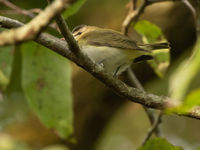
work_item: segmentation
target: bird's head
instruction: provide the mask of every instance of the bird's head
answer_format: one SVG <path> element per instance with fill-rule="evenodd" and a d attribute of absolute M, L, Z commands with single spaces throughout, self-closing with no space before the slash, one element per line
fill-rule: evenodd
<path fill-rule="evenodd" d="M 72 33 L 75 39 L 78 40 L 84 35 L 89 32 L 95 30 L 97 27 L 85 25 L 79 25 L 75 27 L 72 31 Z"/>

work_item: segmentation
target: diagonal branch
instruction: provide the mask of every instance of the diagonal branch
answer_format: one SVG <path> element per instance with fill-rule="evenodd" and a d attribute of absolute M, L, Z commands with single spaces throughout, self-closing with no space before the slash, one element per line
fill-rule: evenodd
<path fill-rule="evenodd" d="M 69 59 L 90 73 L 99 80 L 104 83 L 107 87 L 111 88 L 114 92 L 120 96 L 127 98 L 127 99 L 136 103 L 139 103 L 147 107 L 162 110 L 168 108 L 176 107 L 178 105 L 175 100 L 171 100 L 171 99 L 167 97 L 154 95 L 129 86 L 124 83 L 121 81 L 110 76 L 92 62 L 83 65 L 81 61 L 76 57 L 74 55 L 69 48 L 68 44 L 64 41 L 52 36 L 51 35 L 42 33 L 35 40 L 35 41 L 44 46 L 63 56 L 68 59 Z M 24 24 L 20 22 L 9 18 L 0 16 L 0 26 L 10 28 L 18 27 L 23 25 Z M 176 113 L 176 114 L 198 119 L 200 120 L 200 107 L 195 107 L 197 108 L 193 109 L 187 113 L 184 114 L 180 114 Z"/>
<path fill-rule="evenodd" d="M 81 51 L 76 41 L 71 33 L 71 32 L 68 27 L 64 19 L 61 15 L 57 14 L 59 15 L 56 15 L 55 19 L 58 26 L 62 34 L 69 46 L 69 48 L 78 58 L 81 57 L 84 59 L 87 56 L 80 56 L 84 54 L 81 53 Z"/>

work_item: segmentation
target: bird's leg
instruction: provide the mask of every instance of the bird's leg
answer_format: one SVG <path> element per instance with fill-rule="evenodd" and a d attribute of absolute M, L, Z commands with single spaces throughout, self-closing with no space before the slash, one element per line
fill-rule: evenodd
<path fill-rule="evenodd" d="M 118 77 L 117 73 L 118 75 L 118 72 L 122 66 L 121 64 L 120 67 L 119 65 L 113 75 L 114 78 L 117 78 Z"/>
<path fill-rule="evenodd" d="M 104 67 L 104 63 L 102 63 L 106 60 L 104 59 L 96 63 L 99 65 L 103 67 Z"/>

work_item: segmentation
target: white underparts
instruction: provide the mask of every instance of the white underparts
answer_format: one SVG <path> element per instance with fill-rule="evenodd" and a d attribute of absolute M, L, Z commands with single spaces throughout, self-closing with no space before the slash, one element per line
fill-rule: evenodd
<path fill-rule="evenodd" d="M 108 47 L 102 46 L 98 46 L 100 47 L 94 46 L 89 45 L 87 46 L 81 46 L 82 51 L 96 63 L 100 65 L 104 68 L 106 72 L 112 74 L 113 76 L 117 76 L 127 69 L 132 62 L 133 59 L 130 59 L 129 54 L 130 52 L 128 51 L 115 48 Z"/>

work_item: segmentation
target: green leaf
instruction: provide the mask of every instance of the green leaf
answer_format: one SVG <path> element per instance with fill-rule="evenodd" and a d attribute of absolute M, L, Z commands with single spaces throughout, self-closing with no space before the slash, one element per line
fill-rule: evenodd
<path fill-rule="evenodd" d="M 21 81 L 22 64 L 22 54 L 20 50 L 21 46 L 20 45 L 16 45 L 14 48 L 14 52 L 15 51 L 13 55 L 14 55 L 13 61 L 11 65 L 12 65 L 12 69 L 10 73 L 10 82 L 6 90 L 7 95 L 8 94 L 12 94 L 15 90 L 16 93 L 16 91 L 18 92 L 22 92 Z"/>
<path fill-rule="evenodd" d="M 76 2 L 75 2 L 68 8 L 66 10 L 63 14 L 64 18 L 67 19 L 68 17 L 74 15 L 77 11 L 78 13 L 78 11 L 86 1 L 87 0 L 76 0 Z"/>
<path fill-rule="evenodd" d="M 150 43 L 154 43 L 167 42 L 167 41 L 164 36 L 160 28 L 157 26 L 153 24 L 146 20 L 141 20 L 137 22 L 134 27 L 135 31 L 141 35 L 143 40 L 143 42 L 148 44 Z M 148 61 L 148 62 L 152 68 L 153 68 L 155 72 L 159 77 L 163 77 L 167 69 L 170 64 L 170 49 L 164 49 L 160 50 L 152 51 L 153 52 L 154 60 Z"/>
<path fill-rule="evenodd" d="M 166 139 L 160 138 L 155 138 L 153 139 L 149 139 L 151 140 L 147 141 L 145 145 L 138 150 L 184 150 L 180 147 L 174 146 L 167 141 Z"/>
<path fill-rule="evenodd" d="M 150 64 L 150 65 L 154 70 L 157 75 L 161 78 L 163 78 L 166 71 L 170 64 L 170 54 L 169 49 L 162 49 L 164 50 L 159 50 L 153 51 L 153 53 L 154 59 L 147 62 Z"/>
<path fill-rule="evenodd" d="M 161 29 L 157 26 L 153 24 L 146 20 L 142 20 L 138 21 L 135 25 L 134 28 L 141 36 L 142 34 L 142 36 L 144 43 L 153 43 L 157 42 L 163 38 L 163 35 Z"/>
<path fill-rule="evenodd" d="M 15 121 L 24 120 L 29 114 L 30 110 L 26 102 L 26 100 L 23 91 L 22 92 L 21 82 L 22 62 L 21 49 L 20 45 L 16 45 L 13 49 L 14 49 L 14 53 L 12 52 L 14 59 L 13 57 L 12 66 L 12 70 L 10 74 L 10 80 L 8 85 L 5 91 L 4 92 L 3 100 L 1 102 L 0 108 L 1 112 L 0 115 L 0 126 L 1 128 L 5 128 L 11 124 L 17 122 Z"/>
<path fill-rule="evenodd" d="M 200 106 L 200 89 L 196 89 L 196 90 L 191 91 L 186 97 L 182 104 L 179 106 L 175 108 L 168 109 L 167 112 L 172 113 L 176 112 L 176 113 L 178 112 L 180 114 L 184 114 L 191 110 L 191 109 L 196 107 L 199 106 Z"/>
<path fill-rule="evenodd" d="M 3 90 L 5 89 L 9 82 L 9 80 L 1 70 L 0 71 L 0 89 L 4 89 Z"/>
<path fill-rule="evenodd" d="M 40 119 L 47 127 L 56 129 L 56 130 L 62 138 L 66 138 L 72 135 L 73 129 L 73 110 L 72 106 L 71 83 L 71 72 L 70 65 L 67 59 L 51 51 L 44 47 L 39 45 L 32 42 L 23 44 L 22 49 L 23 59 L 22 82 L 22 87 L 27 98 L 28 102 L 32 109 L 37 115 Z"/>
<path fill-rule="evenodd" d="M 189 86 L 192 81 L 199 71 L 200 69 L 200 38 L 199 36 L 196 45 L 194 49 L 194 52 L 190 58 L 183 61 L 172 75 L 170 79 L 170 85 L 169 87 L 171 95 L 172 98 L 180 101 L 184 99 L 184 97 L 186 94 Z"/>
<path fill-rule="evenodd" d="M 184 101 L 184 105 L 191 108 L 195 106 L 200 106 L 200 89 L 195 89 L 197 90 L 194 90 L 189 93 Z"/>
<path fill-rule="evenodd" d="M 1 89 L 5 89 L 7 86 L 9 82 L 12 68 L 12 64 L 14 52 L 14 46 L 3 46 L 5 47 L 0 47 L 0 87 Z"/>

